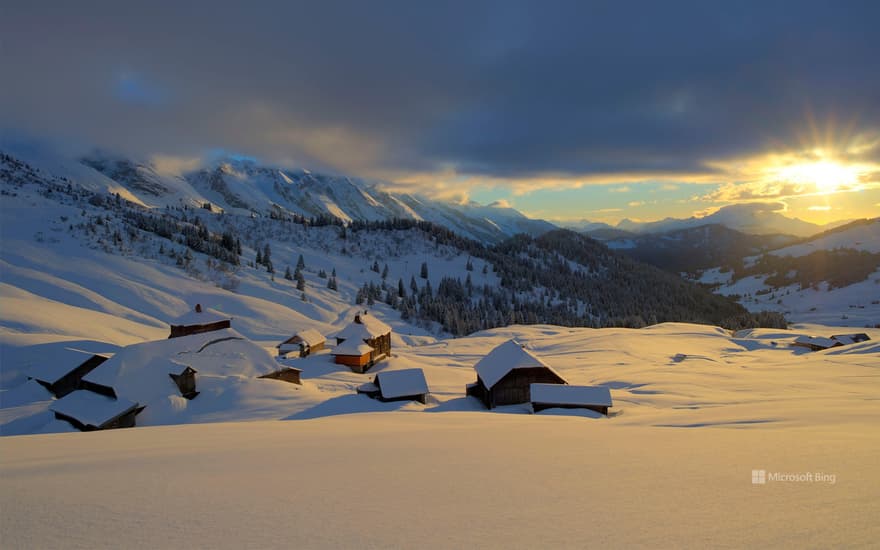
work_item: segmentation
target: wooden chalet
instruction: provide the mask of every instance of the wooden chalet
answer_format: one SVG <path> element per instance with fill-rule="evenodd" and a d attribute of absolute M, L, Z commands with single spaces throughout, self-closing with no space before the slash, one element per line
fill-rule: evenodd
<path fill-rule="evenodd" d="M 373 366 L 371 358 L 375 351 L 371 346 L 363 342 L 352 339 L 336 346 L 331 353 L 334 357 L 335 363 L 347 366 L 353 371 L 357 373 L 363 373 Z"/>
<path fill-rule="evenodd" d="M 535 383 L 531 385 L 531 401 L 533 413 L 552 408 L 575 409 L 588 409 L 607 416 L 608 409 L 613 406 L 609 388 L 601 386 L 581 386 Z"/>
<path fill-rule="evenodd" d="M 799 336 L 792 342 L 791 346 L 807 348 L 812 351 L 820 351 L 843 345 L 842 343 L 832 338 L 817 337 L 811 336 Z"/>
<path fill-rule="evenodd" d="M 66 421 L 81 431 L 89 431 L 132 427 L 136 426 L 136 416 L 145 408 L 137 403 L 126 399 L 115 399 L 86 390 L 77 390 L 52 403 L 50 409 L 54 414 L 55 418 Z"/>
<path fill-rule="evenodd" d="M 169 373 L 169 377 L 173 380 L 183 397 L 190 400 L 196 397 L 199 393 L 196 389 L 196 377 L 197 371 L 190 366 L 186 366 L 182 371 L 175 373 L 173 372 Z"/>
<path fill-rule="evenodd" d="M 46 356 L 40 364 L 32 367 L 29 377 L 43 386 L 58 398 L 64 397 L 80 387 L 82 378 L 108 359 L 110 356 L 77 350 L 72 348 L 65 348 L 51 352 Z"/>
<path fill-rule="evenodd" d="M 171 323 L 169 338 L 173 338 L 225 329 L 231 327 L 231 317 L 211 309 L 202 308 L 201 304 L 196 304 L 194 310 L 189 312 L 178 318 Z"/>
<path fill-rule="evenodd" d="M 554 384 L 567 384 L 564 378 L 543 361 L 524 348 L 521 344 L 514 340 L 510 340 L 495 348 L 474 366 L 477 376 L 477 381 L 467 386 L 466 393 L 481 400 L 489 410 L 498 406 L 531 402 L 531 385 L 535 383 Z"/>
<path fill-rule="evenodd" d="M 277 380 L 302 385 L 301 376 L 301 369 L 290 367 L 286 367 L 273 372 L 259 376 L 259 378 Z"/>
<path fill-rule="evenodd" d="M 336 363 L 350 366 L 355 370 L 354 364 L 359 364 L 357 372 L 364 372 L 378 361 L 390 356 L 391 352 L 391 327 L 365 311 L 356 315 L 353 322 L 348 325 L 336 334 L 337 346 L 332 353 L 336 358 Z M 361 365 L 364 349 L 360 343 L 366 344 L 370 348 L 368 362 Z M 353 345 L 342 347 L 347 343 Z M 344 349 L 345 353 L 339 351 Z"/>
<path fill-rule="evenodd" d="M 297 353 L 299 357 L 305 357 L 316 351 L 324 349 L 325 345 L 325 338 L 316 330 L 312 329 L 308 329 L 299 332 L 276 346 L 279 357 L 285 357 L 291 353 Z"/>
<path fill-rule="evenodd" d="M 411 400 L 426 404 L 429 389 L 422 369 L 414 368 L 391 371 L 385 371 L 377 374 L 372 382 L 364 384 L 357 388 L 357 393 L 364 394 L 384 402 Z"/>

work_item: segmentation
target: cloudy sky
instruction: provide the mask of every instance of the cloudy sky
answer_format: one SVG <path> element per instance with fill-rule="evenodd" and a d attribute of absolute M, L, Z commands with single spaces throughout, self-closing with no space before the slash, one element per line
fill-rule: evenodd
<path fill-rule="evenodd" d="M 688 216 L 738 202 L 772 202 L 791 215 L 817 222 L 879 215 L 880 204 L 880 1 L 824 1 L 565 2 L 401 1 L 132 2 L 5 0 L 0 8 L 0 131 L 73 148 L 101 147 L 153 160 L 168 168 L 194 166 L 222 150 L 267 161 L 386 180 L 401 188 L 449 197 L 510 204 L 531 215 L 555 219 L 619 220 Z"/>

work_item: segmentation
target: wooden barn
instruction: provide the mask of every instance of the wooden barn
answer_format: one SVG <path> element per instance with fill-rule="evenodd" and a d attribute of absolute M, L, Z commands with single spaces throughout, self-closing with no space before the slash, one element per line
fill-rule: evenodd
<path fill-rule="evenodd" d="M 65 420 L 81 431 L 89 431 L 132 427 L 136 426 L 136 416 L 145 408 L 137 403 L 126 399 L 115 399 L 86 390 L 77 390 L 51 404 L 50 409 L 57 419 Z"/>
<path fill-rule="evenodd" d="M 196 377 L 197 371 L 189 366 L 185 366 L 182 371 L 176 373 L 174 372 L 169 373 L 169 377 L 174 381 L 183 397 L 189 400 L 195 398 L 199 393 L 196 389 Z"/>
<path fill-rule="evenodd" d="M 360 373 L 364 373 L 372 367 L 374 363 L 371 358 L 376 350 L 369 345 L 356 339 L 350 339 L 335 347 L 331 353 L 334 357 L 335 363 L 344 365 L 350 367 L 353 372 Z"/>
<path fill-rule="evenodd" d="M 259 376 L 259 378 L 266 379 L 280 380 L 281 381 L 302 385 L 301 376 L 301 369 L 290 367 L 286 367 L 273 372 Z"/>
<path fill-rule="evenodd" d="M 342 345 L 347 339 L 365 343 L 372 348 L 370 359 L 371 364 L 390 356 L 391 352 L 391 327 L 365 311 L 356 315 L 353 322 L 336 334 L 337 346 Z"/>
<path fill-rule="evenodd" d="M 799 336 L 792 342 L 791 346 L 807 348 L 812 351 L 819 351 L 843 345 L 842 343 L 831 338 L 808 336 Z"/>
<path fill-rule="evenodd" d="M 225 329 L 231 327 L 231 317 L 214 310 L 202 308 L 201 304 L 196 304 L 194 310 L 189 312 L 178 318 L 171 323 L 169 338 L 173 338 Z"/>
<path fill-rule="evenodd" d="M 581 386 L 535 383 L 531 385 L 531 401 L 533 413 L 552 408 L 577 409 L 588 409 L 607 416 L 608 409 L 613 406 L 609 388 L 601 386 Z"/>
<path fill-rule="evenodd" d="M 535 383 L 554 384 L 568 384 L 553 368 L 527 350 L 515 340 L 509 340 L 494 349 L 474 366 L 477 374 L 477 381 L 467 386 L 466 393 L 481 400 L 489 410 L 498 406 L 531 402 L 531 385 Z"/>
<path fill-rule="evenodd" d="M 32 367 L 29 377 L 48 389 L 55 397 L 60 398 L 65 396 L 79 388 L 83 377 L 107 360 L 110 356 L 77 350 L 72 348 L 63 348 L 54 351 L 44 357 L 41 363 Z"/>
<path fill-rule="evenodd" d="M 422 369 L 415 368 L 392 371 L 385 371 L 377 374 L 372 382 L 364 384 L 357 388 L 357 393 L 364 394 L 384 402 L 394 401 L 415 400 L 425 405 L 429 389 Z"/>
<path fill-rule="evenodd" d="M 305 357 L 318 350 L 324 349 L 325 345 L 325 338 L 317 331 L 313 329 L 308 329 L 299 332 L 276 346 L 278 350 L 278 357 L 285 357 L 291 353 L 297 353 L 299 357 Z"/>

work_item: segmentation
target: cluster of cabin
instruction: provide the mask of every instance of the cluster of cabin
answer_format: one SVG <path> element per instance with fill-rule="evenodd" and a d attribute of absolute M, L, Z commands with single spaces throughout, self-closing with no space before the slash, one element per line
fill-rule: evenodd
<path fill-rule="evenodd" d="M 799 336 L 791 343 L 791 346 L 806 348 L 812 351 L 820 351 L 836 347 L 843 346 L 870 340 L 870 337 L 864 333 L 855 333 L 851 334 L 832 335 L 831 337 Z"/>
<path fill-rule="evenodd" d="M 132 365 L 127 365 L 127 369 L 114 360 L 113 354 L 95 354 L 65 347 L 31 370 L 30 377 L 51 392 L 57 399 L 49 406 L 56 419 L 66 421 L 76 428 L 87 431 L 136 426 L 136 417 L 146 408 L 145 404 L 128 399 L 118 391 L 115 375 L 124 376 L 132 369 Z M 219 312 L 204 308 L 198 303 L 194 309 L 170 323 L 169 339 L 215 332 L 231 328 L 231 318 Z M 190 365 L 183 364 L 174 359 L 157 357 L 155 362 L 141 367 L 163 369 L 183 399 L 194 400 L 199 394 L 197 387 L 197 370 Z M 300 370 L 292 367 L 281 367 L 276 371 L 260 376 L 300 384 Z M 207 339 L 203 347 L 219 341 L 234 339 L 221 333 L 216 340 Z"/>
<path fill-rule="evenodd" d="M 613 402 L 608 387 L 570 385 L 559 373 L 515 340 L 509 340 L 494 349 L 474 365 L 477 380 L 465 388 L 466 395 L 477 399 L 490 409 L 506 405 L 529 404 L 534 412 L 555 408 L 591 410 L 606 415 Z M 31 377 L 57 397 L 50 407 L 55 417 L 85 431 L 135 426 L 137 416 L 146 406 L 117 393 L 112 376 L 96 376 L 92 373 L 100 366 L 113 364 L 112 355 L 90 353 L 72 349 L 64 349 L 51 361 L 34 369 Z M 343 365 L 360 374 L 365 373 L 378 362 L 391 356 L 391 327 L 365 311 L 357 314 L 352 321 L 335 335 L 336 345 L 330 353 L 336 364 Z M 372 380 L 357 387 L 356 392 L 384 402 L 410 400 L 426 404 L 430 391 L 422 368 L 380 371 Z M 197 304 L 194 309 L 171 323 L 169 339 L 231 329 L 231 318 Z M 297 333 L 276 346 L 279 357 L 284 358 L 292 354 L 302 358 L 325 348 L 326 340 L 317 330 L 308 329 Z M 171 358 L 155 364 L 165 371 L 183 398 L 191 400 L 198 396 L 196 369 Z M 301 384 L 301 370 L 290 366 L 281 366 L 276 370 L 258 377 Z M 216 338 L 207 340 L 202 348 L 220 341 L 243 338 L 219 334 Z M 855 338 L 865 335 L 849 335 Z"/>

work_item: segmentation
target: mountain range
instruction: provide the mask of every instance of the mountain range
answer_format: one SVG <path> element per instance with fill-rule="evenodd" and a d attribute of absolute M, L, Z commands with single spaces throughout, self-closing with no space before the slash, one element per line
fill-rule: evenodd
<path fill-rule="evenodd" d="M 149 207 L 183 206 L 211 208 L 215 210 L 261 216 L 271 212 L 292 214 L 307 217 L 333 217 L 347 222 L 404 219 L 432 222 L 446 227 L 462 236 L 488 243 L 496 243 L 519 232 L 537 236 L 558 227 L 570 228 L 602 240 L 624 238 L 631 234 L 657 234 L 709 225 L 718 225 L 749 235 L 789 235 L 803 238 L 843 225 L 846 221 L 820 225 L 783 215 L 775 204 L 749 204 L 729 205 L 708 216 L 641 222 L 624 219 L 615 226 L 593 221 L 555 222 L 530 218 L 501 202 L 483 206 L 473 201 L 453 202 L 419 194 L 390 191 L 388 183 L 360 178 L 264 165 L 251 159 L 230 156 L 217 159 L 191 171 L 161 167 L 152 162 L 103 151 L 72 157 L 59 154 L 47 147 L 4 141 L 0 150 L 50 174 L 65 178 L 89 190 L 114 193 L 134 203 Z"/>

